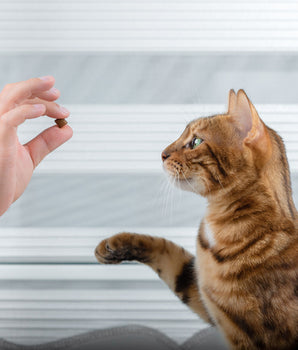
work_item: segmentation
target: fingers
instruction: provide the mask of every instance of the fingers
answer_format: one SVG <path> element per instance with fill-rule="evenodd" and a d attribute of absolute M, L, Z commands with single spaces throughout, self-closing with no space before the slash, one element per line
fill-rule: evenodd
<path fill-rule="evenodd" d="M 5 144 L 5 148 L 10 147 L 15 150 L 16 145 L 17 127 L 27 119 L 37 118 L 43 115 L 47 115 L 56 119 L 67 118 L 70 114 L 68 110 L 53 102 L 60 96 L 60 92 L 53 87 L 55 82 L 54 77 L 48 76 L 49 77 L 35 78 L 17 83 L 6 85 L 0 94 L 0 138 L 1 144 Z M 49 153 L 72 137 L 72 129 L 67 125 L 60 129 L 56 126 L 50 128 L 45 130 L 31 141 L 25 145 L 31 157 L 34 167 L 36 167 L 43 158 Z"/>
<path fill-rule="evenodd" d="M 72 129 L 67 125 L 60 129 L 56 126 L 51 127 L 45 130 L 25 145 L 24 145 L 27 149 L 31 157 L 33 164 L 34 168 L 40 163 L 43 158 L 55 149 L 71 138 L 73 133 Z"/>
<path fill-rule="evenodd" d="M 34 93 L 32 97 L 39 97 L 41 99 L 49 101 L 54 101 L 60 97 L 60 91 L 57 89 L 53 87 L 50 90 L 42 92 L 39 92 L 35 94 Z"/>
<path fill-rule="evenodd" d="M 48 76 L 46 77 L 38 78 L 34 78 L 24 81 L 16 83 L 6 85 L 0 94 L 0 115 L 6 112 L 12 108 L 17 104 L 21 103 L 25 100 L 39 95 L 44 96 L 48 96 L 53 94 L 53 90 L 50 94 L 48 91 L 54 86 L 55 81 L 54 77 Z M 58 94 L 54 90 L 54 94 Z M 43 93 L 48 92 L 47 95 Z"/>
<path fill-rule="evenodd" d="M 0 125 L 4 128 L 14 128 L 18 126 L 23 123 L 26 119 L 30 119 L 35 118 L 42 116 L 45 112 L 47 107 L 43 104 L 26 104 L 17 107 L 13 109 L 1 116 L 0 121 Z"/>
<path fill-rule="evenodd" d="M 35 99 L 26 100 L 25 103 L 28 104 L 43 104 L 45 107 L 45 112 L 42 114 L 57 119 L 66 118 L 69 116 L 70 112 L 64 107 L 63 107 L 56 103 L 43 100 L 39 98 L 33 98 Z"/>
<path fill-rule="evenodd" d="M 44 113 L 46 109 L 44 105 L 22 105 L 4 114 L 0 119 L 0 139 L 1 147 L 6 149 L 14 145 L 15 145 L 15 141 L 17 126 L 24 122 L 27 119 L 35 118 L 40 116 Z"/>
<path fill-rule="evenodd" d="M 13 142 L 16 130 L 17 127 L 21 124 L 27 119 L 37 118 L 43 115 L 47 115 L 51 117 L 56 119 L 67 118 L 70 112 L 66 108 L 62 107 L 55 103 L 42 100 L 35 98 L 37 99 L 27 101 L 28 103 L 19 106 L 3 114 L 0 119 L 0 134 L 1 142 L 3 142 L 7 145 Z"/>

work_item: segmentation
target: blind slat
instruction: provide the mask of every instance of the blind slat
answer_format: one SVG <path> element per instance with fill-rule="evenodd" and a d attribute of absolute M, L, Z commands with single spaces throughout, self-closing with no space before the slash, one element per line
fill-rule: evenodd
<path fill-rule="evenodd" d="M 111 106 L 89 105 L 70 105 L 71 116 L 69 122 L 74 130 L 73 139 L 53 153 L 37 168 L 37 172 L 87 172 L 140 172 L 144 171 L 154 173 L 162 171 L 160 156 L 161 151 L 170 143 L 174 141 L 182 132 L 188 122 L 197 117 L 223 113 L 227 107 L 223 105 L 140 105 Z M 297 171 L 297 157 L 298 143 L 296 136 L 298 128 L 298 105 L 256 105 L 258 110 L 264 122 L 277 131 L 283 137 L 286 144 L 291 170 Z M 52 121 L 47 118 L 40 118 L 39 120 L 29 121 L 20 127 L 20 137 L 22 141 L 26 142 L 44 128 L 52 125 Z"/>
<path fill-rule="evenodd" d="M 148 0 L 123 2 L 119 1 L 115 2 L 106 1 L 90 2 L 80 1 L 70 2 L 66 0 L 52 3 L 48 2 L 22 2 L 13 0 L 9 2 L 3 0 L 0 5 L 0 46 L 2 52 L 24 52 L 37 51 L 41 52 L 58 51 L 94 52 L 105 51 L 191 51 L 201 52 L 208 51 L 212 52 L 217 51 L 287 51 L 294 52 L 298 50 L 297 30 L 298 4 L 294 2 L 277 1 L 273 2 L 260 2 L 234 1 L 224 2 L 175 0 L 163 2 L 159 2 Z"/>

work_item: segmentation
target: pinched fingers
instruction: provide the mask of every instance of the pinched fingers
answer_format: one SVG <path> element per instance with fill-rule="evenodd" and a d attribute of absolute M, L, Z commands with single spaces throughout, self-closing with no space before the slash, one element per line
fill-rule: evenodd
<path fill-rule="evenodd" d="M 15 108 L 4 114 L 0 118 L 0 141 L 2 149 L 6 149 L 15 144 L 16 128 L 17 130 L 18 125 L 22 124 L 26 119 L 30 119 L 42 116 L 46 109 L 44 105 L 22 105 Z"/>
<path fill-rule="evenodd" d="M 60 96 L 60 91 L 54 87 L 53 87 L 47 91 L 42 92 L 38 92 L 38 93 L 32 95 L 32 98 L 38 97 L 39 98 L 48 101 L 53 101 L 57 100 Z"/>
<path fill-rule="evenodd" d="M 35 118 L 42 116 L 45 112 L 47 107 L 43 104 L 25 104 L 20 106 L 19 106 L 2 115 L 0 119 L 0 127 L 5 128 L 17 127 L 18 126 L 23 123 L 26 119 L 30 119 Z"/>
<path fill-rule="evenodd" d="M 1 115 L 13 108 L 17 105 L 21 103 L 25 100 L 37 96 L 46 97 L 47 100 L 50 96 L 50 100 L 55 99 L 53 95 L 57 95 L 58 99 L 58 92 L 54 90 L 55 91 L 49 92 L 49 91 L 53 86 L 55 82 L 54 78 L 50 76 L 46 77 L 38 78 L 32 78 L 28 80 L 16 83 L 6 85 L 0 94 L 0 115 Z"/>
<path fill-rule="evenodd" d="M 70 113 L 67 109 L 54 102 L 45 101 L 45 100 L 38 98 L 33 98 L 35 99 L 30 99 L 25 101 L 25 104 L 43 104 L 45 107 L 45 112 L 42 114 L 53 118 L 57 118 L 59 119 L 68 117 Z"/>

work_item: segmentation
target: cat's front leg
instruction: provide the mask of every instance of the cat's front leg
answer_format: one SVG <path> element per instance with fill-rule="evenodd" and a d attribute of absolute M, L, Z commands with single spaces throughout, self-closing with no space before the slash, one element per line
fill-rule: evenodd
<path fill-rule="evenodd" d="M 151 267 L 167 284 L 176 295 L 195 312 L 207 322 L 212 323 L 208 313 L 201 299 L 198 287 L 198 271 L 194 263 L 195 259 L 194 256 L 183 248 L 170 241 L 163 238 L 140 234 L 126 233 L 120 233 L 102 241 L 97 247 L 95 251 L 95 255 L 99 262 L 106 264 L 117 264 L 123 261 L 138 261 Z"/>

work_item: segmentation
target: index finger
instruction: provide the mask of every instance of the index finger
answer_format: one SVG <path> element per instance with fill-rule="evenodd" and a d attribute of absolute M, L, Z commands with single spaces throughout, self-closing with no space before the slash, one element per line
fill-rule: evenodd
<path fill-rule="evenodd" d="M 28 80 L 6 85 L 0 94 L 0 115 L 8 111 L 16 105 L 31 97 L 31 96 L 41 92 L 49 90 L 54 85 L 55 81 L 54 77 L 50 76 L 47 76 L 39 78 L 32 78 Z"/>

